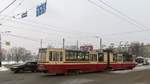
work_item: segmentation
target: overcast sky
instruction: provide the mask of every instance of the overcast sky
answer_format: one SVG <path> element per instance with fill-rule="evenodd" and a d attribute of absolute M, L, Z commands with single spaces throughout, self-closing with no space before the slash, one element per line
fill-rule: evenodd
<path fill-rule="evenodd" d="M 38 17 L 34 16 L 36 15 L 36 6 L 42 4 L 40 3 L 45 1 L 43 0 L 17 0 L 16 2 L 0 15 L 0 23 L 2 24 L 0 27 L 0 32 L 9 30 L 14 35 L 28 37 L 24 39 L 21 37 L 14 37 L 4 34 L 2 34 L 2 40 L 3 44 L 8 39 L 11 43 L 11 47 L 17 46 L 18 47 L 23 47 L 27 48 L 31 50 L 37 50 L 40 46 L 40 39 L 43 39 L 43 46 L 45 47 L 49 44 L 54 46 L 61 47 L 62 45 L 62 38 L 64 37 L 66 40 L 66 44 L 69 45 L 74 45 L 76 44 L 76 40 L 79 40 L 80 45 L 85 44 L 93 44 L 95 48 L 98 48 L 98 39 L 94 36 L 100 36 L 103 40 L 103 44 L 108 45 L 111 43 L 115 43 L 115 45 L 118 45 L 121 40 L 124 44 L 127 41 L 131 42 L 134 41 L 138 41 L 146 43 L 149 43 L 150 39 L 149 34 L 150 30 L 147 30 L 150 26 L 149 21 L 150 23 L 150 1 L 148 0 L 101 0 L 108 4 L 112 7 L 120 11 L 140 24 L 144 25 L 142 26 L 138 27 L 124 20 L 119 17 L 114 15 L 109 12 L 105 11 L 107 10 L 111 11 L 115 14 L 115 11 L 113 11 L 105 5 L 101 3 L 97 0 L 90 0 L 93 2 L 97 4 L 97 6 L 91 3 L 87 0 L 47 0 L 47 12 L 44 14 Z M 14 0 L 1 0 L 0 6 L 0 10 L 1 10 L 11 3 Z M 22 13 L 26 11 L 28 11 L 28 17 L 21 19 L 19 15 L 18 17 L 17 15 Z M 123 33 L 125 32 L 138 31 L 142 31 L 143 32 Z M 16 19 L 11 18 L 12 16 L 16 16 Z M 99 8 L 101 7 L 105 8 L 103 9 Z M 146 31 L 142 30 L 147 29 Z M 2 46 L 5 48 L 5 45 Z M 19 3 L 22 2 L 21 4 Z"/>

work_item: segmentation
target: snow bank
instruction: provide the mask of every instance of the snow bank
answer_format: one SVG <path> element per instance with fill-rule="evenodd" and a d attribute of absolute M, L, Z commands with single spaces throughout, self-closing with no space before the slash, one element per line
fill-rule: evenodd
<path fill-rule="evenodd" d="M 6 62 L 8 61 L 4 61 L 3 60 L 2 65 L 8 65 L 6 64 L 10 65 L 15 64 L 21 64 L 25 62 L 20 61 L 18 63 L 14 61 Z"/>
<path fill-rule="evenodd" d="M 121 74 L 132 72 L 140 71 L 150 69 L 150 65 L 146 65 L 144 66 L 138 66 L 131 70 L 120 70 L 114 71 L 110 71 L 110 73 L 123 73 Z"/>
<path fill-rule="evenodd" d="M 150 63 L 150 58 L 146 58 L 149 63 Z"/>
<path fill-rule="evenodd" d="M 1 68 L 0 66 L 0 71 L 5 71 L 9 70 L 9 69 L 3 66 Z"/>
<path fill-rule="evenodd" d="M 68 80 L 64 82 L 60 83 L 63 84 L 81 84 L 88 83 L 93 81 L 95 80 L 87 79 L 72 79 Z"/>

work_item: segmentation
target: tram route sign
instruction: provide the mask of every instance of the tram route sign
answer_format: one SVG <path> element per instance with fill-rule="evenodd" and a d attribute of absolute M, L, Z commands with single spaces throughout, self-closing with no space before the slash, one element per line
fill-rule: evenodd
<path fill-rule="evenodd" d="M 47 4 L 47 2 L 43 3 L 42 4 L 37 6 L 36 9 L 36 17 L 37 17 L 45 13 L 46 11 L 47 6 L 46 8 Z"/>
<path fill-rule="evenodd" d="M 22 12 L 21 18 L 24 18 L 28 16 L 28 12 L 27 11 L 23 13 Z"/>

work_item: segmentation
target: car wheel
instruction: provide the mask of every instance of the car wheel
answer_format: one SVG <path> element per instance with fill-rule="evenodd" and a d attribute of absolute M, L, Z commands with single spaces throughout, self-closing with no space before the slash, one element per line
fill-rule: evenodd
<path fill-rule="evenodd" d="M 33 72 L 37 72 L 34 70 L 30 71 Z"/>
<path fill-rule="evenodd" d="M 14 73 L 19 73 L 19 70 L 15 70 Z"/>

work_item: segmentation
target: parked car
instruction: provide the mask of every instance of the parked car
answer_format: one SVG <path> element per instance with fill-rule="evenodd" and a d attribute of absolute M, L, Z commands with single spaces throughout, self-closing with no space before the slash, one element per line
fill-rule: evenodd
<path fill-rule="evenodd" d="M 138 57 L 134 60 L 139 64 L 137 65 L 149 65 L 149 63 L 147 59 L 143 57 Z"/>
<path fill-rule="evenodd" d="M 12 72 L 13 71 L 15 73 L 27 71 L 36 72 L 38 71 L 37 62 L 27 62 L 25 63 L 20 65 L 16 65 L 10 68 Z"/>

